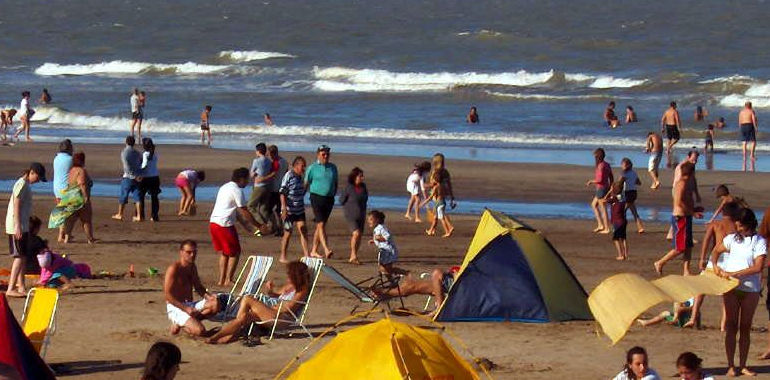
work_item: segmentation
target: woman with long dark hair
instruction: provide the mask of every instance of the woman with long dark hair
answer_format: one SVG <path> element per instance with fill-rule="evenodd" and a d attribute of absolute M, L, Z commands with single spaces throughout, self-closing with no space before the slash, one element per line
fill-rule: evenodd
<path fill-rule="evenodd" d="M 364 179 L 364 173 L 362 169 L 354 167 L 348 176 L 348 183 L 339 197 L 340 204 L 343 205 L 344 213 L 345 218 L 351 230 L 352 234 L 350 242 L 350 256 L 348 261 L 352 264 L 357 265 L 361 264 L 357 256 L 366 219 L 366 213 L 368 198 L 368 191 Z"/>
<path fill-rule="evenodd" d="M 151 138 L 144 138 L 142 141 L 143 149 L 141 170 L 142 168 L 142 179 L 139 185 L 140 209 L 139 219 L 144 220 L 145 216 L 144 201 L 146 193 L 149 193 L 151 200 L 151 221 L 158 221 L 159 203 L 158 195 L 161 191 L 158 167 L 158 156 L 155 151 L 155 146 Z"/>
<path fill-rule="evenodd" d="M 148 351 L 141 380 L 173 380 L 179 370 L 179 365 L 181 362 L 181 351 L 177 346 L 169 342 L 157 342 Z"/>
<path fill-rule="evenodd" d="M 726 236 L 721 243 L 712 251 L 711 264 L 719 276 L 737 278 L 740 282 L 738 286 L 723 295 L 723 303 L 726 314 L 725 329 L 725 348 L 728 365 L 728 376 L 735 376 L 740 375 L 753 376 L 757 375 L 746 366 L 750 345 L 750 336 L 753 317 L 760 297 L 761 285 L 761 277 L 765 262 L 767 247 L 766 240 L 755 232 L 758 224 L 754 211 L 745 207 L 741 212 L 735 224 L 737 232 Z M 736 345 L 736 337 L 740 331 L 740 337 L 738 341 L 739 359 L 739 366 L 737 371 L 734 360 Z M 722 253 L 729 253 L 723 256 L 720 263 L 719 258 Z"/>
<path fill-rule="evenodd" d="M 649 367 L 648 356 L 646 350 L 640 346 L 636 346 L 627 351 L 626 360 L 623 370 L 614 377 L 613 380 L 661 380 L 657 372 Z"/>

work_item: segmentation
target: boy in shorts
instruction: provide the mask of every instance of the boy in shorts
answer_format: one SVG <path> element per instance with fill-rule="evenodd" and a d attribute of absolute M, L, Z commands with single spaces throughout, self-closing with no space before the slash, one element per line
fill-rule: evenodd
<path fill-rule="evenodd" d="M 281 207 L 281 218 L 283 222 L 284 231 L 281 243 L 281 249 L 279 261 L 282 263 L 288 263 L 289 261 L 286 256 L 293 226 L 297 228 L 304 257 L 309 257 L 307 238 L 306 221 L 304 200 L 306 189 L 303 182 L 303 177 L 306 167 L 306 161 L 302 156 L 296 156 L 292 163 L 292 167 L 283 177 L 279 188 Z"/>
<path fill-rule="evenodd" d="M 208 137 L 208 141 L 207 146 L 211 146 L 212 139 L 210 129 L 210 113 L 212 109 L 212 105 L 206 105 L 200 116 L 201 122 L 200 126 L 201 132 L 201 144 L 204 144 L 206 140 L 206 136 Z"/>
<path fill-rule="evenodd" d="M 182 330 L 193 336 L 202 336 L 206 334 L 206 328 L 200 321 L 211 317 L 219 312 L 220 307 L 217 297 L 206 290 L 200 280 L 195 262 L 197 254 L 197 243 L 192 240 L 184 240 L 179 247 L 179 260 L 170 265 L 166 271 L 164 282 L 164 292 L 166 301 L 167 315 L 172 324 L 170 331 L 172 335 L 176 335 Z M 203 298 L 198 301 L 193 301 L 192 294 L 193 289 Z"/>
<path fill-rule="evenodd" d="M 669 261 L 677 256 L 682 255 L 683 265 L 683 275 L 690 275 L 689 266 L 691 258 L 693 244 L 692 227 L 692 217 L 702 218 L 702 208 L 696 209 L 693 194 L 693 181 L 689 180 L 694 174 L 695 165 L 691 162 L 684 162 L 681 166 L 681 179 L 677 181 L 674 188 L 673 205 L 671 224 L 673 232 L 673 248 L 668 252 L 659 260 L 654 263 L 654 269 L 661 276 L 663 272 L 663 266 Z"/>

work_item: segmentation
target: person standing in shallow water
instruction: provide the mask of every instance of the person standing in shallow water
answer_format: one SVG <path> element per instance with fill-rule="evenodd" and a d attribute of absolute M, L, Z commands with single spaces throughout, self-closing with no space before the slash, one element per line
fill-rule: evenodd
<path fill-rule="evenodd" d="M 664 113 L 661 119 L 661 132 L 665 133 L 668 141 L 666 153 L 670 154 L 673 147 L 680 139 L 680 133 L 681 123 L 679 114 L 677 110 L 677 103 L 672 101 L 669 108 Z"/>
<path fill-rule="evenodd" d="M 746 171 L 747 167 L 746 163 L 747 159 L 746 155 L 748 146 L 750 143 L 750 170 L 754 172 L 756 158 L 755 154 L 756 144 L 756 135 L 758 132 L 758 127 L 756 115 L 752 107 L 752 102 L 746 102 L 744 107 L 739 114 L 739 123 L 741 136 L 743 159 L 742 170 Z"/>

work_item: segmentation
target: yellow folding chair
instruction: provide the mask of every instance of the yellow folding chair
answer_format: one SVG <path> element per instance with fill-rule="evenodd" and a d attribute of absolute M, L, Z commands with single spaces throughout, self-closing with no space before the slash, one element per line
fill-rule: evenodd
<path fill-rule="evenodd" d="M 22 316 L 22 320 L 23 330 L 41 357 L 44 357 L 46 349 L 50 341 L 50 336 L 54 334 L 55 330 L 55 316 L 58 304 L 59 294 L 56 289 L 48 288 L 32 288 L 27 295 Z"/>

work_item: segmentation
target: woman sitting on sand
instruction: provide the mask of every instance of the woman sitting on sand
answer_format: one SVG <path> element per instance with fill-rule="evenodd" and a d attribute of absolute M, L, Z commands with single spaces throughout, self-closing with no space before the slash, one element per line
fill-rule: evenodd
<path fill-rule="evenodd" d="M 71 232 L 77 219 L 82 223 L 88 243 L 91 244 L 95 242 L 93 234 L 92 212 L 91 199 L 90 194 L 93 183 L 85 168 L 85 156 L 84 152 L 80 151 L 73 155 L 72 162 L 72 167 L 68 174 L 68 187 L 62 191 L 59 203 L 55 206 L 50 215 L 48 227 L 52 229 L 64 225 L 65 227 L 60 233 L 58 240 L 65 243 L 71 242 Z"/>
<path fill-rule="evenodd" d="M 613 380 L 661 380 L 657 372 L 648 366 L 648 357 L 645 349 L 636 345 L 627 352 L 626 361 L 624 369 L 613 378 Z"/>
<path fill-rule="evenodd" d="M 310 288 L 310 275 L 308 267 L 303 263 L 298 261 L 294 261 L 287 264 L 287 277 L 288 283 L 275 293 L 272 281 L 266 283 L 267 294 L 262 294 L 257 298 L 247 296 L 242 299 L 236 318 L 228 323 L 218 332 L 206 340 L 206 343 L 215 344 L 231 343 L 236 340 L 239 332 L 250 323 L 274 320 L 282 314 L 291 313 L 297 313 L 300 308 L 304 307 L 302 302 L 306 299 Z M 283 300 L 282 310 L 278 310 Z"/>
<path fill-rule="evenodd" d="M 760 292 L 762 287 L 761 278 L 766 256 L 767 241 L 756 233 L 757 221 L 754 213 L 751 209 L 743 208 L 736 222 L 737 232 L 729 235 L 724 238 L 721 244 L 714 248 L 711 258 L 711 262 L 717 275 L 736 278 L 741 282 L 737 287 L 723 295 L 723 301 L 726 314 L 725 329 L 725 347 L 727 356 L 728 370 L 727 375 L 731 377 L 740 375 L 755 376 L 755 373 L 747 368 L 746 364 L 750 347 L 750 336 L 753 318 L 760 296 Z M 737 372 L 735 366 L 734 359 L 737 333 L 740 332 L 739 349 L 739 366 Z M 717 261 L 722 253 L 727 253 L 720 262 Z"/>
<path fill-rule="evenodd" d="M 180 189 L 181 196 L 178 215 L 193 215 L 194 213 L 193 209 L 195 205 L 195 191 L 198 184 L 205 180 L 205 171 L 190 169 L 185 169 L 176 176 L 175 185 Z"/>

